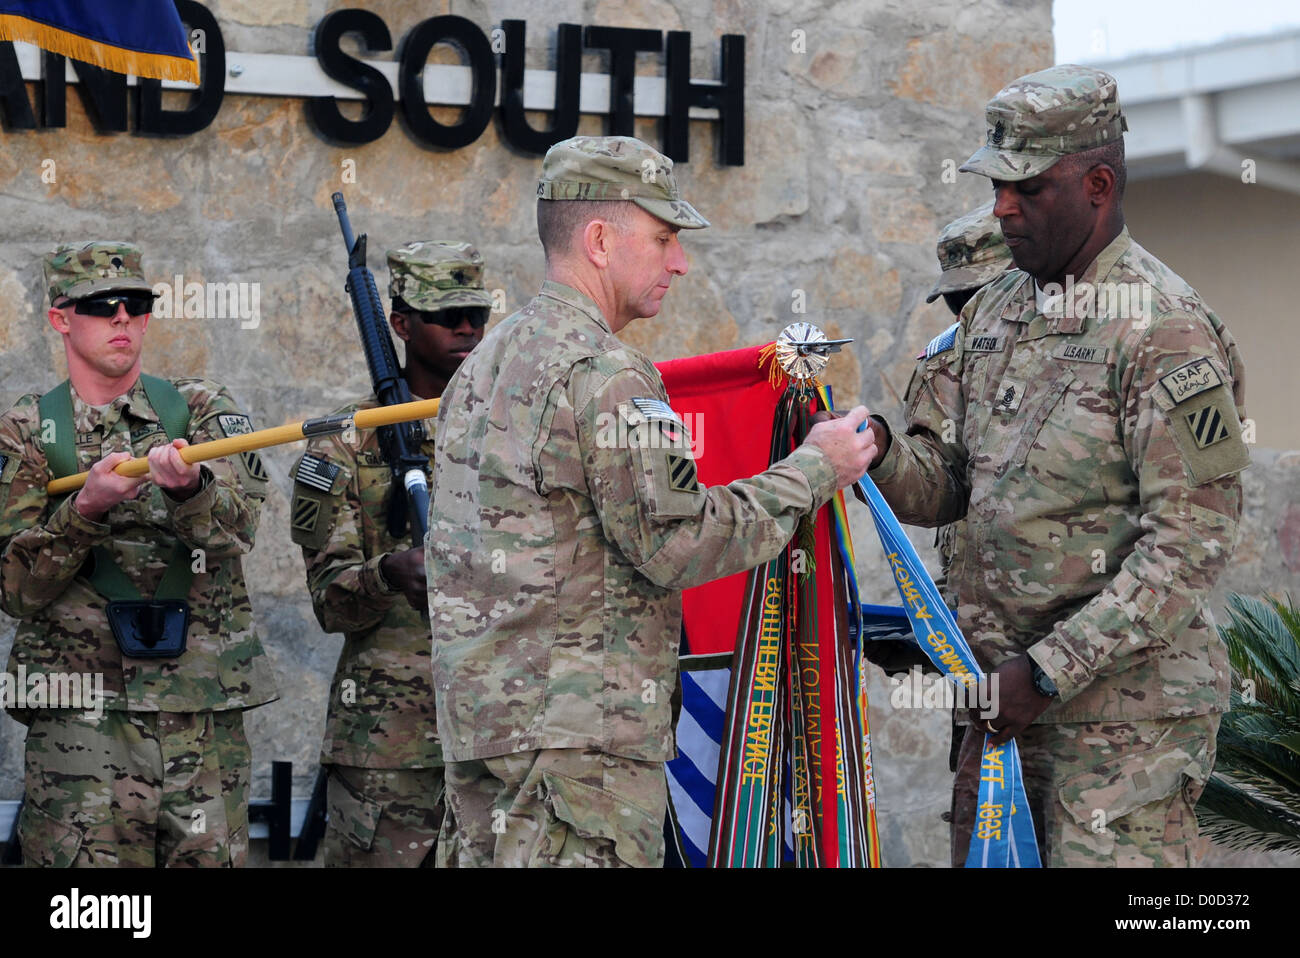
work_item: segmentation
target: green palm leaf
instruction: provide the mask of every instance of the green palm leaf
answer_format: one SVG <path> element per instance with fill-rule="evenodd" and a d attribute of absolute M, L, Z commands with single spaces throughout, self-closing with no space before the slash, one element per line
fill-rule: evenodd
<path fill-rule="evenodd" d="M 1230 622 L 1218 628 L 1226 643 L 1234 674 L 1231 712 L 1225 714 L 1217 740 L 1216 769 L 1197 806 L 1198 820 L 1208 837 L 1234 848 L 1300 852 L 1300 614 L 1288 596 L 1285 603 L 1270 596 L 1255 598 L 1232 593 L 1226 603 Z"/>

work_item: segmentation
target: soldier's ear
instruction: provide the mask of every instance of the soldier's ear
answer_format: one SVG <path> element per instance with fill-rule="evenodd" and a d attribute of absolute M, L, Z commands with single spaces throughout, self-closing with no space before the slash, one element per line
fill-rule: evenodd
<path fill-rule="evenodd" d="M 389 315 L 390 324 L 396 335 L 404 341 L 410 341 L 409 318 L 407 314 L 397 311 L 392 311 Z"/>
<path fill-rule="evenodd" d="M 69 323 L 62 309 L 51 306 L 47 313 L 47 317 L 48 321 L 54 330 L 62 335 L 67 335 L 70 331 Z"/>
<path fill-rule="evenodd" d="M 1108 164 L 1100 163 L 1095 165 L 1085 174 L 1084 183 L 1088 196 L 1094 205 L 1101 205 L 1107 202 L 1113 197 L 1117 182 L 1115 171 Z"/>

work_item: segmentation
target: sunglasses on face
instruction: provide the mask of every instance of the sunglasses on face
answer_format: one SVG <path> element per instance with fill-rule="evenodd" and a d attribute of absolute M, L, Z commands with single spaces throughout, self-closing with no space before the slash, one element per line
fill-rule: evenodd
<path fill-rule="evenodd" d="M 152 312 L 153 296 L 149 293 L 133 293 L 102 296 L 95 296 L 74 300 L 70 304 L 79 315 L 107 318 L 114 317 L 117 313 L 119 304 L 124 306 L 130 316 L 136 317 Z"/>
<path fill-rule="evenodd" d="M 467 319 L 473 329 L 479 329 L 485 326 L 488 320 L 490 311 L 488 307 L 467 307 L 466 306 L 434 311 L 410 310 L 410 314 L 425 324 L 437 325 L 446 329 L 453 330 L 460 326 L 463 321 Z"/>

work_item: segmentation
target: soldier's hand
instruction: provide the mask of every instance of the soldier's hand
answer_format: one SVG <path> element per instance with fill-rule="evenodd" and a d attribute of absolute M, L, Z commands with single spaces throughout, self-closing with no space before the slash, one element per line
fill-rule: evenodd
<path fill-rule="evenodd" d="M 197 463 L 187 463 L 181 458 L 179 450 L 189 445 L 184 438 L 176 438 L 169 444 L 156 446 L 149 451 L 148 456 L 150 471 L 150 478 L 159 486 L 165 490 L 172 499 L 182 501 L 190 498 L 201 489 L 201 466 Z"/>
<path fill-rule="evenodd" d="M 870 427 L 858 433 L 858 427 L 867 420 L 869 413 L 865 406 L 857 406 L 842 418 L 830 419 L 815 422 L 804 443 L 817 447 L 827 456 L 836 472 L 838 488 L 843 488 L 854 483 L 865 474 L 876 458 L 877 450 L 875 433 Z"/>
<path fill-rule="evenodd" d="M 969 709 L 969 716 L 972 727 L 981 732 L 989 732 L 988 721 L 996 732 L 993 739 L 993 745 L 1001 745 L 1020 734 L 1043 712 L 1051 705 L 1054 699 L 1040 694 L 1034 686 L 1028 656 L 1021 655 L 1000 665 L 991 673 L 998 676 L 997 694 L 995 700 L 998 712 L 997 716 L 987 720 L 981 717 L 980 709 Z"/>
<path fill-rule="evenodd" d="M 413 548 L 386 555 L 380 560 L 380 572 L 384 579 L 390 586 L 401 590 L 408 604 L 417 611 L 428 613 L 428 600 L 423 549 Z"/>
<path fill-rule="evenodd" d="M 108 455 L 92 466 L 85 484 L 76 495 L 74 506 L 81 515 L 96 522 L 113 506 L 129 498 L 134 498 L 143 484 L 149 481 L 149 476 L 129 477 L 117 474 L 112 470 L 120 463 L 133 458 L 129 453 L 119 452 Z"/>

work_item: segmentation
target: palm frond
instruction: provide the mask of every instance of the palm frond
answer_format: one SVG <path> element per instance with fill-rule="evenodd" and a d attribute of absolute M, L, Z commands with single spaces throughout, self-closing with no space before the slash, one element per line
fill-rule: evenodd
<path fill-rule="evenodd" d="M 1235 849 L 1300 852 L 1300 814 L 1262 801 L 1256 796 L 1215 775 L 1207 784 L 1195 811 L 1202 831 L 1214 841 Z"/>
<path fill-rule="evenodd" d="M 1198 818 L 1207 836 L 1232 848 L 1300 852 L 1300 614 L 1288 595 L 1285 603 L 1273 597 L 1254 598 L 1233 593 L 1226 602 L 1230 622 L 1218 628 L 1226 644 L 1234 673 L 1232 710 L 1224 716 L 1218 735 L 1216 767 L 1196 809 Z"/>

